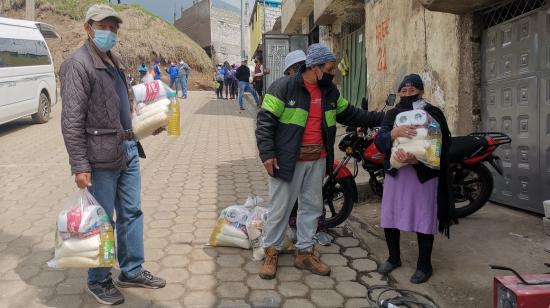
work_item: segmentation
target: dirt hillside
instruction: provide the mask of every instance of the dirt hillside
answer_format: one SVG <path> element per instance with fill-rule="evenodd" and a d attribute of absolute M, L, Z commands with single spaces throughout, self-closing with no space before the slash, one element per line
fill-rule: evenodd
<path fill-rule="evenodd" d="M 133 74 L 137 76 L 137 68 L 142 61 L 149 65 L 153 59 L 160 59 L 164 65 L 173 60 L 184 59 L 193 69 L 190 79 L 189 86 L 190 90 L 205 89 L 210 89 L 212 85 L 211 77 L 213 70 L 213 63 L 202 48 L 186 35 L 178 30 L 172 25 L 147 11 L 143 7 L 135 5 L 112 5 L 120 14 L 124 22 L 119 33 L 119 40 L 115 52 L 121 55 L 130 68 L 134 68 Z M 37 0 L 36 20 L 45 22 L 55 27 L 62 38 L 58 40 L 48 40 L 57 71 L 63 60 L 82 44 L 86 34 L 83 29 L 84 16 L 88 7 L 94 3 L 107 1 L 79 0 Z M 24 0 L 2 0 L 4 15 L 11 18 L 24 18 Z"/>

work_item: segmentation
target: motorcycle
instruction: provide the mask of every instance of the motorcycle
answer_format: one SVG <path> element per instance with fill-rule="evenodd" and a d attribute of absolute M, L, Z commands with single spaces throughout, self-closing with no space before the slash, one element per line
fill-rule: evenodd
<path fill-rule="evenodd" d="M 374 143 L 379 128 L 365 130 L 360 128 L 345 134 L 340 140 L 338 146 L 345 155 L 341 161 L 334 161 L 333 176 L 327 175 L 323 184 L 323 194 L 326 214 L 325 219 L 327 228 L 335 227 L 345 221 L 351 213 L 354 204 L 357 200 L 357 187 L 355 180 L 358 170 L 357 166 L 360 161 L 363 169 L 370 173 L 369 186 L 373 193 L 381 197 L 383 193 L 384 171 L 384 154 L 379 152 Z M 463 136 L 453 137 L 449 157 L 451 163 L 450 167 L 455 206 L 455 217 L 463 218 L 474 213 L 486 204 L 492 194 L 493 186 L 493 177 L 485 162 L 489 163 L 501 176 L 503 175 L 501 159 L 493 153 L 501 145 L 512 143 L 510 137 L 505 134 L 497 132 L 480 132 Z M 350 171 L 347 166 L 353 160 L 355 164 L 354 173 Z M 388 97 L 387 106 L 391 104 L 392 97 Z"/>

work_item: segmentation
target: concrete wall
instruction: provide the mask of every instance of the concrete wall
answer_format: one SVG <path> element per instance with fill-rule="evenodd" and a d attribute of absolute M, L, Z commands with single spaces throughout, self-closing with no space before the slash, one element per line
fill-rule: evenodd
<path fill-rule="evenodd" d="M 473 50 L 471 39 L 472 29 L 472 17 L 427 11 L 417 0 L 395 0 L 373 1 L 366 0 L 366 25 L 368 78 L 367 82 L 371 106 L 383 105 L 388 94 L 397 92 L 398 85 L 406 74 L 417 73 L 423 77 L 425 84 L 425 97 L 433 104 L 442 108 L 445 113 L 451 129 L 454 133 L 465 133 L 472 130 L 472 101 L 477 90 L 474 80 L 474 72 L 472 56 Z"/>
<path fill-rule="evenodd" d="M 251 58 L 262 44 L 262 34 L 272 31 L 275 24 L 277 18 L 281 16 L 281 6 L 272 6 L 268 5 L 264 7 L 264 5 L 259 2 L 256 2 L 256 7 L 253 11 L 251 16 L 249 25 L 250 31 L 250 39 L 249 54 Z M 264 23 L 264 10 L 265 12 L 265 26 Z"/>
<path fill-rule="evenodd" d="M 440 0 L 417 0 L 421 3 L 428 9 L 433 11 L 437 11 L 458 14 L 462 14 L 474 12 L 486 8 L 504 3 L 507 0 Z"/>
<path fill-rule="evenodd" d="M 210 1 L 204 0 L 181 12 L 181 16 L 175 23 L 175 27 L 184 33 L 185 33 L 202 47 L 204 48 L 211 45 L 211 34 L 210 11 Z"/>
<path fill-rule="evenodd" d="M 214 50 L 213 59 L 215 63 L 222 63 L 227 60 L 231 64 L 240 64 L 240 52 L 241 50 L 240 45 L 241 41 L 240 32 L 240 14 L 238 13 L 228 11 L 215 8 L 211 8 L 212 45 Z"/>

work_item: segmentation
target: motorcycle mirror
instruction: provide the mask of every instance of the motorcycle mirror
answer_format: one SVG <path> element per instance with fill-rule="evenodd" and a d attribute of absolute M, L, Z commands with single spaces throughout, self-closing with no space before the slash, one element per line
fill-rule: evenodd
<path fill-rule="evenodd" d="M 393 106 L 395 103 L 396 98 L 396 94 L 389 94 L 386 100 L 386 106 Z"/>

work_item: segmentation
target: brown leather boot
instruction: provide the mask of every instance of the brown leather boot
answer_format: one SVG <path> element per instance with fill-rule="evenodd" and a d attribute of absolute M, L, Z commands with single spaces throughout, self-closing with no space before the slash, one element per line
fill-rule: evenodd
<path fill-rule="evenodd" d="M 270 247 L 265 249 L 265 257 L 264 261 L 259 270 L 259 276 L 263 279 L 271 279 L 275 278 L 277 269 L 278 256 L 278 252 L 274 247 Z"/>
<path fill-rule="evenodd" d="M 295 259 L 295 263 L 294 263 L 297 268 L 308 270 L 315 274 L 323 276 L 329 275 L 331 271 L 330 267 L 323 263 L 315 252 L 314 248 L 312 247 L 306 250 L 298 250 L 297 255 Z"/>

